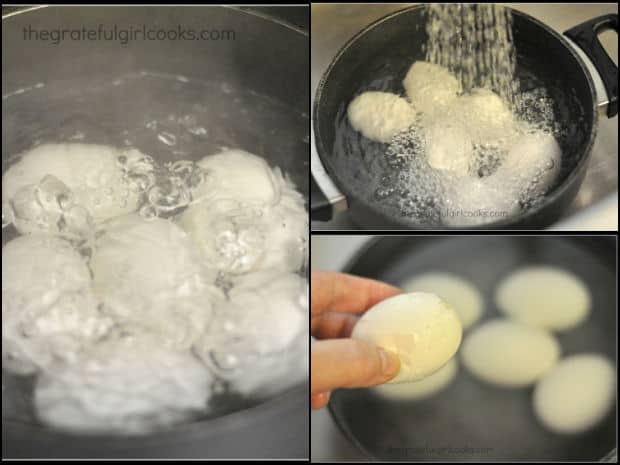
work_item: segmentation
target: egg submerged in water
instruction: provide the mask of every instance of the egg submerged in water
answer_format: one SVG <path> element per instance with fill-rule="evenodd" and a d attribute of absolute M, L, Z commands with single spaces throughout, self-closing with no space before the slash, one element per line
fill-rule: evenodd
<path fill-rule="evenodd" d="M 3 214 L 12 220 L 20 233 L 41 232 L 60 232 L 64 229 L 83 229 L 89 217 L 95 224 L 133 211 L 137 208 L 140 196 L 140 187 L 127 174 L 119 160 L 141 158 L 145 156 L 135 149 L 118 149 L 114 147 L 92 144 L 63 143 L 40 145 L 22 154 L 17 161 L 4 173 L 2 181 L 2 192 Z M 59 221 L 69 224 L 63 227 L 59 226 Z"/>
<path fill-rule="evenodd" d="M 484 309 L 483 297 L 475 286 L 464 278 L 452 273 L 436 271 L 418 274 L 406 279 L 400 287 L 407 292 L 426 292 L 435 294 L 444 300 L 454 308 L 460 318 L 463 329 L 467 329 L 480 319 Z"/>
<path fill-rule="evenodd" d="M 73 249 L 70 243 L 60 238 L 41 234 L 16 237 L 2 248 L 2 350 L 3 368 L 19 374 L 31 374 L 40 369 L 46 369 L 56 361 L 73 361 L 82 349 L 105 334 L 113 325 L 113 321 L 100 312 L 99 301 L 93 292 L 88 266 L 78 252 Z"/>
<path fill-rule="evenodd" d="M 104 310 L 119 324 L 130 329 L 157 333 L 163 345 L 177 349 L 188 349 L 206 328 L 212 316 L 214 302 L 222 296 L 214 286 L 216 274 L 203 266 L 198 249 L 186 233 L 171 221 L 159 218 L 147 220 L 136 214 L 131 214 L 109 221 L 97 239 L 90 263 L 93 275 L 93 288 L 102 301 Z"/>
<path fill-rule="evenodd" d="M 457 79 L 448 69 L 433 63 L 422 61 L 416 61 L 411 66 L 405 76 L 402 83 L 409 99 L 418 110 L 427 114 L 441 113 L 446 107 L 453 103 L 461 89 L 460 85 Z"/>
<path fill-rule="evenodd" d="M 179 224 L 192 238 L 199 247 L 208 266 L 234 275 L 273 268 L 290 271 L 297 271 L 303 267 L 308 226 L 308 217 L 303 196 L 296 190 L 294 185 L 277 168 L 272 170 L 262 158 L 244 151 L 230 150 L 206 157 L 198 164 L 206 171 L 206 182 L 193 194 L 196 200 L 180 215 Z"/>
<path fill-rule="evenodd" d="M 591 296 L 588 287 L 575 275 L 567 270 L 556 267 L 539 265 L 524 267 L 513 272 L 504 278 L 500 283 L 495 292 L 495 299 L 497 306 L 503 314 L 530 325 L 554 331 L 564 331 L 572 329 L 585 321 L 591 311 Z"/>
<path fill-rule="evenodd" d="M 493 319 L 477 327 L 467 335 L 462 345 L 461 354 L 464 366 L 477 378 L 485 382 L 505 387 L 522 387 L 531 385 L 547 373 L 555 364 L 559 358 L 561 351 L 559 343 L 554 336 L 541 329 L 532 327 L 505 319 Z"/>
<path fill-rule="evenodd" d="M 281 188 L 276 175 L 264 159 L 258 156 L 240 149 L 228 149 L 215 154 L 204 157 L 196 164 L 206 172 L 206 181 L 193 191 L 193 197 L 197 199 L 205 198 L 209 200 L 226 199 L 235 199 L 241 202 L 272 205 L 278 202 Z"/>
<path fill-rule="evenodd" d="M 616 394 L 617 375 L 614 367 L 610 360 L 598 354 L 579 354 L 565 358 L 544 377 L 536 386 L 533 397 L 534 410 L 540 422 L 548 429 L 559 434 L 575 434 L 582 433 L 596 426 L 611 410 Z"/>
<path fill-rule="evenodd" d="M 3 181 L 3 211 L 22 235 L 3 247 L 3 368 L 16 374 L 38 375 L 34 399 L 38 418 L 46 424 L 68 431 L 103 433 L 144 433 L 206 413 L 214 383 L 250 400 L 265 400 L 308 378 L 308 301 L 306 280 L 299 273 L 305 264 L 308 220 L 304 199 L 287 176 L 260 157 L 235 149 L 208 156 L 197 164 L 183 160 L 161 166 L 137 150 L 82 144 L 45 144 L 25 153 L 5 174 Z M 183 182 L 185 170 L 201 179 L 181 186 L 190 193 L 173 206 L 156 202 L 177 173 Z M 238 357 L 231 370 L 230 357 Z"/>
<path fill-rule="evenodd" d="M 217 307 L 214 319 L 202 338 L 194 346 L 194 351 L 214 373 L 228 382 L 232 390 L 247 396 L 262 398 L 300 382 L 307 375 L 307 364 L 299 362 L 307 359 L 308 326 L 307 289 L 306 280 L 295 274 L 272 270 L 247 273 L 236 278 L 227 300 Z"/>
<path fill-rule="evenodd" d="M 387 143 L 398 133 L 410 127 L 415 122 L 416 112 L 411 104 L 405 99 L 394 94 L 383 92 L 369 91 L 355 97 L 349 105 L 347 113 L 351 126 L 365 137 L 378 142 Z"/>
<path fill-rule="evenodd" d="M 145 433 L 154 429 L 187 420 L 207 408 L 212 392 L 213 377 L 190 352 L 166 350 L 157 339 L 149 336 L 131 337 L 113 336 L 84 351 L 74 364 L 58 364 L 38 378 L 35 388 L 34 399 L 38 417 L 48 424 L 64 430 L 91 433 Z"/>

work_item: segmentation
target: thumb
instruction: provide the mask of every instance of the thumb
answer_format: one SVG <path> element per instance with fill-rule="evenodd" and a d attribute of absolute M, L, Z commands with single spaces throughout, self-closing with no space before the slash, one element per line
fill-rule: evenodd
<path fill-rule="evenodd" d="M 397 355 L 365 341 L 354 339 L 333 339 L 324 341 L 312 342 L 311 347 L 311 388 L 312 394 L 327 392 L 339 387 L 366 387 L 385 383 L 398 374 L 400 367 L 400 361 Z"/>

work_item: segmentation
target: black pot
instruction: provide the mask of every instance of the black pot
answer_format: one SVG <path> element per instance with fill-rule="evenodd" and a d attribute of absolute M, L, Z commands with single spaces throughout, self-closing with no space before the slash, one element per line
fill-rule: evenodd
<path fill-rule="evenodd" d="M 391 401 L 378 397 L 369 389 L 337 389 L 332 394 L 328 405 L 337 425 L 348 439 L 371 460 L 507 462 L 530 461 L 614 461 L 616 450 L 617 417 L 615 408 L 592 430 L 574 436 L 554 434 L 545 429 L 535 418 L 532 407 L 532 388 L 504 389 L 478 381 L 466 370 L 457 354 L 459 366 L 455 380 L 441 392 L 420 402 Z M 367 243 L 352 257 L 344 268 L 346 272 L 399 285 L 409 277 L 432 270 L 451 272 L 468 280 L 478 289 L 483 297 L 485 310 L 479 323 L 502 316 L 493 301 L 494 290 L 502 278 L 519 267 L 537 263 L 560 267 L 573 273 L 588 286 L 592 297 L 592 312 L 586 321 L 575 329 L 557 334 L 564 356 L 590 352 L 605 355 L 612 363 L 617 364 L 617 305 L 614 292 L 616 284 L 617 242 L 614 236 L 585 236 L 563 237 L 537 236 L 427 236 L 378 236 Z"/>
<path fill-rule="evenodd" d="M 330 219 L 334 202 L 341 206 L 346 200 L 352 220 L 363 229 L 424 229 L 430 227 L 401 216 L 395 208 L 374 199 L 368 187 L 376 172 L 372 162 L 385 148 L 378 145 L 364 159 L 358 147 L 336 137 L 340 131 L 352 131 L 346 117 L 347 105 L 357 94 L 369 90 L 380 90 L 402 94 L 401 81 L 412 62 L 424 59 L 423 46 L 426 42 L 424 5 L 402 10 L 378 20 L 353 37 L 337 54 L 326 71 L 317 89 L 313 112 L 313 124 L 316 147 L 321 166 L 314 164 L 311 191 L 313 220 L 324 221 Z M 508 219 L 486 224 L 482 228 L 542 228 L 557 220 L 575 197 L 583 180 L 597 129 L 597 102 L 592 79 L 584 64 L 567 40 L 539 21 L 523 13 L 513 10 L 513 34 L 517 51 L 517 73 L 522 82 L 530 81 L 545 85 L 554 101 L 555 119 L 569 129 L 567 136 L 558 141 L 563 155 L 560 179 L 555 188 L 536 206 Z M 591 59 L 601 76 L 608 94 L 607 117 L 617 114 L 618 70 L 597 40 L 597 34 L 608 27 L 617 30 L 617 15 L 607 15 L 582 24 L 564 33 L 574 40 Z"/>
<path fill-rule="evenodd" d="M 81 110 L 77 119 L 66 110 L 78 82 L 96 86 L 125 74 L 147 70 L 217 83 L 225 81 L 247 92 L 243 94 L 250 112 L 252 99 L 259 94 L 283 111 L 255 119 L 252 127 L 244 123 L 244 115 L 228 105 L 225 97 L 206 93 L 198 96 L 197 101 L 211 105 L 210 134 L 216 132 L 224 146 L 227 138 L 238 146 L 262 156 L 273 166 L 278 166 L 291 177 L 302 193 L 308 194 L 308 125 L 309 49 L 307 32 L 257 12 L 221 7 L 38 7 L 22 11 L 7 11 L 3 18 L 2 90 L 9 98 L 3 100 L 3 173 L 10 164 L 9 157 L 31 147 L 36 137 L 52 142 L 70 126 L 78 126 L 87 118 L 102 131 L 91 135 L 95 142 L 122 146 L 122 139 L 115 140 L 103 130 L 131 120 L 138 106 L 157 109 L 158 99 L 167 97 L 146 87 L 113 101 L 102 101 Z M 39 425 L 29 408 L 27 383 L 11 382 L 3 372 L 2 456 L 12 458 L 306 458 L 309 454 L 308 385 L 304 383 L 270 400 L 222 417 L 181 426 L 150 435 L 130 437 L 99 437 L 60 433 Z M 99 25 L 124 29 L 146 26 L 167 30 L 186 29 L 234 30 L 237 36 L 231 41 L 163 40 L 156 41 L 138 40 L 123 44 L 116 40 L 66 40 L 59 46 L 43 40 L 24 40 L 24 30 L 98 29 Z M 302 8 L 295 22 L 307 23 L 308 8 Z M 10 228 L 3 228 L 3 244 L 11 238 Z M 51 96 L 44 91 L 50 87 L 59 92 Z M 45 84 L 43 89 L 32 88 L 39 83 Z"/>

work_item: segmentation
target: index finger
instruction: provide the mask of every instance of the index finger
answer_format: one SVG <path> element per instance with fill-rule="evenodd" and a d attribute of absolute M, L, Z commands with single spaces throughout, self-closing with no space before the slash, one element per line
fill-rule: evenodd
<path fill-rule="evenodd" d="M 400 289 L 377 280 L 363 278 L 341 273 L 329 272 L 312 272 L 311 287 L 311 314 L 315 316 L 325 311 L 361 313 L 386 298 L 402 293 Z"/>

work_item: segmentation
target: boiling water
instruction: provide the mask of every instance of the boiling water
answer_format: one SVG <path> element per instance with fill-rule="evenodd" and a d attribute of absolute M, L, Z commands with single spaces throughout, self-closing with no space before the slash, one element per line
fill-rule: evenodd
<path fill-rule="evenodd" d="M 308 115 L 273 99 L 247 90 L 239 89 L 226 82 L 204 82 L 176 76 L 139 72 L 95 81 L 67 81 L 30 86 L 3 97 L 3 174 L 16 160 L 14 156 L 43 143 L 73 143 L 100 144 L 120 148 L 117 161 L 130 187 L 140 194 L 139 214 L 145 218 L 174 218 L 195 200 L 191 193 L 205 181 L 205 174 L 195 163 L 204 156 L 228 148 L 241 148 L 264 157 L 270 166 L 280 166 L 304 196 L 307 192 Z M 3 371 L 3 416 L 24 421 L 36 421 L 32 406 L 33 378 L 16 378 Z M 64 199 L 62 185 L 46 177 L 36 188 L 37 201 L 54 201 L 61 207 L 62 219 L 58 224 L 58 232 L 71 238 L 68 228 L 78 223 L 71 208 L 71 199 Z M 255 402 L 251 397 L 244 398 L 229 389 L 227 381 L 219 380 L 212 386 L 213 396 L 206 417 L 213 417 L 244 408 Z M 18 235 L 12 224 L 15 211 L 3 211 L 2 246 Z M 230 280 L 219 276 L 215 283 L 225 295 L 230 290 Z M 89 259 L 92 251 L 87 243 L 76 243 L 85 259 Z M 123 201 L 123 193 L 104 191 L 101 197 L 116 195 Z M 291 164 L 291 158 L 304 160 Z M 301 240 L 298 246 L 305 248 Z"/>
<path fill-rule="evenodd" d="M 423 125 L 425 120 L 420 114 L 416 125 L 395 137 L 388 145 L 369 140 L 350 127 L 346 113 L 347 106 L 344 102 L 339 109 L 336 124 L 334 147 L 334 166 L 344 176 L 353 193 L 387 214 L 415 225 L 436 226 L 445 224 L 444 219 L 448 212 L 459 208 L 454 202 L 458 196 L 448 197 L 455 177 L 430 166 L 426 158 L 427 138 Z M 557 140 L 562 151 L 562 159 L 558 179 L 562 179 L 573 167 L 579 155 L 566 142 L 571 139 L 584 140 L 584 111 L 576 95 L 563 91 L 559 81 L 544 83 L 535 75 L 528 71 L 533 66 L 524 61 L 518 70 L 520 97 L 514 113 L 523 124 L 519 125 L 517 134 L 538 133 L 550 134 Z M 471 154 L 472 166 L 469 178 L 483 178 L 496 172 L 512 138 L 505 138 L 503 144 L 475 143 Z M 376 72 L 360 85 L 360 91 L 370 88 L 396 93 L 403 92 L 399 80 L 408 71 L 396 57 L 377 65 Z M 519 196 L 517 214 L 534 206 L 544 198 L 544 194 L 537 190 L 531 195 Z M 508 184 L 527 185 L 526 179 L 517 179 L 516 172 L 513 180 L 510 176 L 506 180 Z M 507 218 L 488 217 L 486 223 Z M 569 114 L 578 115 L 573 119 L 557 116 Z"/>
<path fill-rule="evenodd" d="M 505 219 L 522 209 L 536 205 L 551 186 L 540 181 L 546 177 L 554 181 L 552 173 L 558 171 L 559 158 L 549 153 L 547 159 L 538 162 L 535 146 L 526 147 L 522 143 L 520 172 L 527 163 L 539 163 L 541 167 L 522 173 L 500 169 L 514 147 L 524 140 L 523 136 L 552 135 L 557 141 L 563 134 L 554 119 L 553 102 L 543 87 L 521 94 L 516 72 L 516 51 L 512 36 L 512 16 L 509 9 L 496 5 L 452 4 L 432 4 L 428 6 L 426 59 L 432 63 L 448 68 L 458 79 L 463 97 L 435 112 L 423 114 L 413 127 L 394 138 L 385 152 L 388 160 L 396 158 L 407 173 L 412 190 L 400 202 L 401 212 L 408 216 L 420 216 L 425 209 L 432 207 L 433 220 L 449 225 L 474 225 Z M 437 161 L 451 169 L 447 171 L 432 169 Z M 480 94 L 479 89 L 487 89 L 495 93 Z"/>
<path fill-rule="evenodd" d="M 355 95 L 367 90 L 390 92 L 408 98 L 402 81 L 413 62 L 427 60 L 448 68 L 458 80 L 460 89 L 456 99 L 433 111 L 419 111 L 415 124 L 394 137 L 388 144 L 380 144 L 352 132 L 346 120 L 344 105 L 339 111 L 334 146 L 334 165 L 347 179 L 352 191 L 386 214 L 416 225 L 437 226 L 476 226 L 508 219 L 540 204 L 546 195 L 573 165 L 575 154 L 567 152 L 566 140 L 572 135 L 582 132 L 583 110 L 573 91 L 563 90 L 559 79 L 544 82 L 530 71 L 540 66 L 517 54 L 512 36 L 512 19 L 508 10 L 492 5 L 453 5 L 433 4 L 428 9 L 426 28 L 429 38 L 422 53 L 404 41 L 370 59 Z M 490 99 L 472 110 L 469 99 L 486 92 Z M 551 149 L 546 154 L 530 142 L 538 137 Z M 459 213 L 479 215 L 470 218 L 458 217 Z"/>
<path fill-rule="evenodd" d="M 513 126 L 507 128 L 500 138 L 484 138 L 485 127 L 476 128 L 482 138 L 470 137 L 474 132 L 468 124 L 468 114 L 447 111 L 450 116 L 420 117 L 417 124 L 396 136 L 386 148 L 385 157 L 387 164 L 397 176 L 383 176 L 382 186 L 375 190 L 375 199 L 379 200 L 393 196 L 401 215 L 417 219 L 426 224 L 475 225 L 503 219 L 534 206 L 543 199 L 546 192 L 551 186 L 540 182 L 547 172 L 558 170 L 559 158 L 551 157 L 529 176 L 520 176 L 521 173 L 498 170 L 522 136 L 552 135 L 558 141 L 566 131 L 554 120 L 553 103 L 543 87 L 520 94 L 517 112 L 521 119 Z M 450 155 L 467 161 L 466 174 L 435 169 L 428 164 L 428 148 L 438 144 Z M 535 146 L 529 151 L 524 151 L 519 154 L 524 161 L 537 158 Z M 484 183 L 491 175 L 497 179 L 493 188 L 487 188 Z"/>
<path fill-rule="evenodd" d="M 181 160 L 197 161 L 207 154 L 216 153 L 227 147 L 243 149 L 264 157 L 270 165 L 281 167 L 305 196 L 308 192 L 307 164 L 308 138 L 308 115 L 270 97 L 223 82 L 202 81 L 179 76 L 142 71 L 125 75 L 95 79 L 75 79 L 31 86 L 4 96 L 2 104 L 3 174 L 12 162 L 11 158 L 37 145 L 44 143 L 79 142 L 117 147 L 135 147 L 161 165 Z M 291 163 L 292 154 L 304 162 Z"/>

